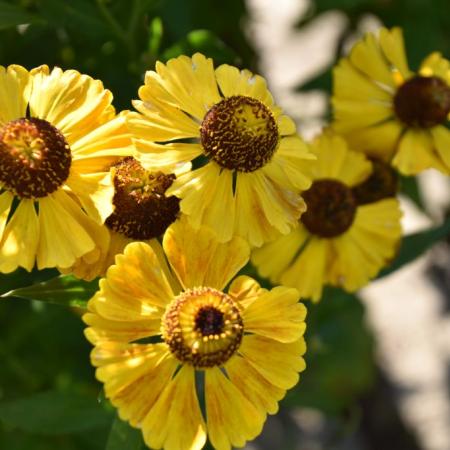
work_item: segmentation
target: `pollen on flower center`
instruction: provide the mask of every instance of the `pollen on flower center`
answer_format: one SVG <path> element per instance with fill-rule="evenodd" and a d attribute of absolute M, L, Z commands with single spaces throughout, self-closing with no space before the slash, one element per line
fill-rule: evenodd
<path fill-rule="evenodd" d="M 442 123 L 446 120 L 450 110 L 450 87 L 441 79 L 437 77 L 430 77 L 416 76 L 400 86 L 394 98 L 394 106 L 395 112 L 399 119 L 407 125 L 425 128 L 432 127 Z"/>
<path fill-rule="evenodd" d="M 301 220 L 305 227 L 313 234 L 326 238 L 332 238 L 340 235 L 349 229 L 353 222 L 355 216 L 357 204 L 351 189 L 338 180 L 322 179 L 314 182 L 309 190 L 305 191 L 302 195 L 307 205 L 307 211 L 301 216 Z"/>
<path fill-rule="evenodd" d="M 375 202 L 386 198 L 393 197 L 397 194 L 398 186 L 398 174 L 390 165 L 378 159 L 371 158 L 373 171 L 371 175 L 363 182 L 353 188 L 352 190 L 358 205 L 362 205 Z"/>
<path fill-rule="evenodd" d="M 162 333 L 165 341 L 176 358 L 182 362 L 190 364 L 197 368 L 203 368 L 223 365 L 238 350 L 243 334 L 243 322 L 237 305 L 231 297 L 224 293 L 209 287 L 201 287 L 184 291 L 169 304 L 163 318 Z"/>
<path fill-rule="evenodd" d="M 0 129 L 0 182 L 4 188 L 12 192 L 20 198 L 35 198 L 44 197 L 58 189 L 68 179 L 71 163 L 71 151 L 62 133 L 45 120 L 36 118 L 22 118 L 9 122 Z"/>
<path fill-rule="evenodd" d="M 111 229 L 132 239 L 141 240 L 146 240 L 157 237 L 164 233 L 168 226 L 175 221 L 179 213 L 179 199 L 174 196 L 166 197 L 165 192 L 171 185 L 175 178 L 175 174 L 165 174 L 161 172 L 154 172 L 146 171 L 137 160 L 130 156 L 122 159 L 114 165 L 114 183 L 115 193 L 113 199 L 114 211 L 106 220 L 106 225 Z"/>
<path fill-rule="evenodd" d="M 250 97 L 242 96 L 232 96 L 216 104 L 208 111 L 203 120 L 200 131 L 201 141 L 205 155 L 211 158 L 223 168 L 245 172 L 252 172 L 264 166 L 272 157 L 278 145 L 279 135 L 277 124 L 270 110 L 260 101 Z"/>

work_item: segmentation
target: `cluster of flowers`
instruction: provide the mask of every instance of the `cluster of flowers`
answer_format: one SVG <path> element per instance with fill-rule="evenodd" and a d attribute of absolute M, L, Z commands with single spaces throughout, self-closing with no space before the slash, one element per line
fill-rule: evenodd
<path fill-rule="evenodd" d="M 431 167 L 450 173 L 450 132 L 445 126 L 450 110 L 450 63 L 435 52 L 425 59 L 417 75 L 408 69 L 401 30 L 382 29 L 377 35 L 368 33 L 334 69 L 334 123 L 309 144 L 297 136 L 294 122 L 275 105 L 262 77 L 227 65 L 214 68 L 211 60 L 200 54 L 175 58 L 147 72 L 133 111 L 114 112 L 111 93 L 98 81 L 72 70 L 64 71 L 41 66 L 29 72 L 16 64 L 0 71 L 0 271 L 53 267 L 86 280 L 103 277 L 84 317 L 87 338 L 93 343 L 92 362 L 111 402 L 117 407 L 121 418 L 142 429 L 148 447 L 172 450 L 203 448 L 207 438 L 219 450 L 242 446 L 260 433 L 267 414 L 274 414 L 287 390 L 296 384 L 304 367 L 306 307 L 298 302 L 300 297 L 319 301 L 325 283 L 353 291 L 361 287 L 395 256 L 401 237 L 397 173 L 410 175 Z M 262 277 L 283 285 L 267 290 L 245 274 L 234 278 L 250 259 Z"/>

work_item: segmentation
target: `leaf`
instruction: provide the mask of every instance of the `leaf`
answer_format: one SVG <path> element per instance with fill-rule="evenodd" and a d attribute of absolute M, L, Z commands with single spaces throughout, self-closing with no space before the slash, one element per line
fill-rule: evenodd
<path fill-rule="evenodd" d="M 117 417 L 113 422 L 106 446 L 106 450 L 138 450 L 145 449 L 145 445 L 143 441 L 142 434 L 140 430 L 133 428 L 127 423 Z"/>
<path fill-rule="evenodd" d="M 14 272 L 7 274 L 0 274 L 0 294 L 3 294 L 8 291 L 21 287 L 27 286 L 44 281 L 46 281 L 57 276 L 58 276 L 59 272 L 55 269 L 46 269 L 39 271 L 34 269 L 32 272 L 28 272 L 24 269 L 20 268 Z"/>
<path fill-rule="evenodd" d="M 450 235 L 450 215 L 443 224 L 437 227 L 423 231 L 408 235 L 403 240 L 398 255 L 390 266 L 381 271 L 378 278 L 385 276 L 399 269 L 405 265 L 413 261 L 420 256 L 440 240 Z"/>
<path fill-rule="evenodd" d="M 27 287 L 15 289 L 0 296 L 3 297 L 17 297 L 32 300 L 40 301 L 74 307 L 86 308 L 88 300 L 93 296 L 98 289 L 98 280 L 87 282 L 76 278 L 70 275 L 62 275 L 47 281 L 41 282 Z"/>
<path fill-rule="evenodd" d="M 424 211 L 424 205 L 419 186 L 416 177 L 412 176 L 400 176 L 400 188 L 401 192 L 410 198 L 420 210 Z"/>
<path fill-rule="evenodd" d="M 20 6 L 4 2 L 0 2 L 0 30 L 1 30 L 24 24 L 45 24 L 46 22 L 42 19 L 36 16 L 29 13 L 22 8 Z"/>
<path fill-rule="evenodd" d="M 98 403 L 96 397 L 53 390 L 36 394 L 29 397 L 0 403 L 0 420 L 4 425 L 30 433 L 35 433 L 43 435 L 58 435 L 69 433 L 80 432 L 106 426 L 110 423 L 112 416 L 112 411 L 108 411 Z"/>
<path fill-rule="evenodd" d="M 225 43 L 209 30 L 200 30 L 192 30 L 185 38 L 179 41 L 172 46 L 165 50 L 162 56 L 163 61 L 176 57 L 182 54 L 190 55 L 196 52 L 200 52 L 209 57 L 212 57 L 217 65 L 218 64 L 232 61 L 237 57 L 233 50 L 226 46 Z"/>

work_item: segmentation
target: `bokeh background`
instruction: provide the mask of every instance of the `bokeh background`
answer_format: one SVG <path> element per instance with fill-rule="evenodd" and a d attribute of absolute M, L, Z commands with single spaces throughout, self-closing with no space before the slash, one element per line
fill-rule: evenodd
<path fill-rule="evenodd" d="M 301 133 L 309 139 L 331 120 L 329 101 L 332 85 L 331 68 L 362 34 L 383 25 L 403 27 L 410 67 L 415 69 L 429 52 L 437 50 L 450 57 L 450 5 L 448 0 L 223 0 L 13 0 L 0 2 L 0 65 L 20 64 L 30 69 L 41 64 L 75 69 L 100 79 L 113 93 L 117 110 L 132 108 L 130 100 L 136 98 L 146 70 L 152 70 L 156 61 L 199 51 L 215 59 L 216 64 L 228 63 L 264 74 L 278 103 L 296 120 Z M 261 436 L 246 447 L 252 450 L 450 450 L 450 263 L 448 237 L 450 226 L 439 227 L 447 215 L 450 196 L 449 179 L 431 170 L 415 178 L 402 179 L 402 202 L 405 233 L 417 233 L 405 244 L 401 268 L 384 276 L 354 296 L 329 288 L 321 304 L 309 307 L 307 368 L 298 386 L 287 394 L 276 416 L 270 417 Z M 104 398 L 89 361 L 90 347 L 84 337 L 79 311 L 45 303 L 8 297 L 0 299 L 0 450 L 144 450 L 140 435 L 114 419 L 115 412 Z M 0 294 L 53 277 L 54 270 L 29 273 L 22 271 L 0 277 Z"/>

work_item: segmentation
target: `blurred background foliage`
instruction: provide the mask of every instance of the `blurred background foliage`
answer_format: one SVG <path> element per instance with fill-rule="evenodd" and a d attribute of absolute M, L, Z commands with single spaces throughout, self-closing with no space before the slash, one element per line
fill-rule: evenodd
<path fill-rule="evenodd" d="M 113 92 L 117 109 L 131 109 L 130 99 L 136 98 L 145 70 L 153 69 L 156 61 L 199 51 L 213 57 L 216 63 L 228 63 L 258 71 L 258 56 L 246 34 L 247 10 L 244 1 L 172 0 L 2 0 L 0 4 L 0 61 L 2 65 L 20 64 L 30 69 L 41 64 L 75 69 L 99 79 Z M 90 346 L 84 338 L 79 308 L 92 293 L 95 285 L 80 287 L 70 279 L 49 288 L 45 282 L 56 275 L 54 270 L 30 273 L 23 271 L 0 276 L 0 293 L 9 296 L 0 300 L 0 448 L 7 450 L 136 450 L 144 448 L 140 434 L 114 418 L 115 413 L 103 396 L 101 386 L 94 378 L 94 371 L 89 362 Z M 294 448 L 299 432 L 288 418 L 287 411 L 300 406 L 320 411 L 337 424 L 334 432 L 322 448 L 340 448 L 338 443 L 356 431 L 368 434 L 366 449 L 415 449 L 417 445 L 396 414 L 392 399 L 386 394 L 382 375 L 374 362 L 374 340 L 365 324 L 364 307 L 357 297 L 329 288 L 319 305 L 309 305 L 307 369 L 299 385 L 289 393 L 282 403 L 279 416 L 284 428 L 284 449 Z M 349 19 L 337 46 L 336 61 L 347 37 L 356 31 L 360 20 L 367 12 L 375 15 L 388 26 L 398 25 L 404 28 L 411 66 L 417 67 L 424 55 L 437 48 L 446 56 L 450 53 L 448 0 L 319 0 L 309 2 L 308 12 L 296 26 L 304 27 L 329 10 L 341 10 Z M 406 239 L 394 267 L 398 267 L 416 257 L 436 241 L 449 234 L 450 225 L 449 221 L 444 226 Z M 298 88 L 302 90 L 319 89 L 331 92 L 330 68 Z M 413 178 L 403 182 L 403 189 L 420 205 L 420 195 Z M 270 437 L 265 433 L 256 443 L 262 448 L 270 448 Z M 380 435 L 380 426 L 389 444 L 369 437 Z M 51 303 L 66 304 L 67 309 Z M 23 288 L 43 282 L 28 289 Z"/>

